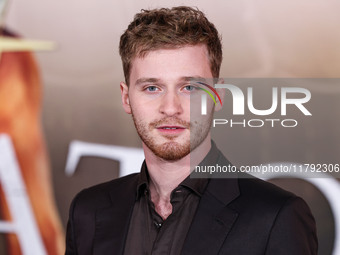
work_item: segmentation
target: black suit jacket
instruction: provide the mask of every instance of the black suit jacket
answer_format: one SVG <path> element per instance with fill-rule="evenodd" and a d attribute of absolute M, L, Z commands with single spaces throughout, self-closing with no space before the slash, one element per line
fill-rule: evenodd
<path fill-rule="evenodd" d="M 315 223 L 314 219 L 307 205 L 302 199 L 267 182 L 246 175 L 245 178 L 211 179 L 202 197 L 185 241 L 182 254 L 187 255 L 258 255 L 262 254 L 279 255 L 302 255 L 317 254 L 317 241 Z M 132 174 L 82 191 L 76 196 L 71 205 L 66 240 L 66 255 L 85 255 L 89 254 L 102 255 L 110 254 L 117 255 L 122 255 L 136 196 L 137 183 L 139 174 Z M 230 164 L 221 154 L 218 159 L 218 165 Z"/>

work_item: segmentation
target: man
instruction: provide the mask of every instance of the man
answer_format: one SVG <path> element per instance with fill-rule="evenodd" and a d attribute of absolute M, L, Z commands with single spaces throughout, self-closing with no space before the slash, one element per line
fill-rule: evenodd
<path fill-rule="evenodd" d="M 314 219 L 308 207 L 302 199 L 273 185 L 254 178 L 238 178 L 234 178 L 195 179 L 189 177 L 193 165 L 230 165 L 211 140 L 210 129 L 213 111 L 221 108 L 220 103 L 215 107 L 213 103 L 209 102 L 206 116 L 190 118 L 190 100 L 195 100 L 200 95 L 197 83 L 192 79 L 207 79 L 218 78 L 222 57 L 221 43 L 216 28 L 206 18 L 202 12 L 188 7 L 176 7 L 171 9 L 145 10 L 138 14 L 121 37 L 120 48 L 126 82 L 120 84 L 124 111 L 132 115 L 138 134 L 142 140 L 145 157 L 140 173 L 131 175 L 84 190 L 77 195 L 71 206 L 67 234 L 67 243 L 66 254 L 120 254 L 128 255 L 151 254 L 193 254 L 197 255 L 222 254 L 317 254 L 317 243 Z M 219 91 L 222 101 L 224 94 Z"/>

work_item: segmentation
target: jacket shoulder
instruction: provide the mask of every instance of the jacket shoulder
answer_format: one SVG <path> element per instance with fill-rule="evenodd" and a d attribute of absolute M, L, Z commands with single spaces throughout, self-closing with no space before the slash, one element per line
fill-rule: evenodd
<path fill-rule="evenodd" d="M 275 185 L 252 176 L 251 178 L 242 178 L 238 179 L 240 196 L 229 205 L 235 210 L 238 211 L 239 215 L 233 233 L 236 237 L 243 235 L 245 239 L 254 240 L 255 245 L 252 249 L 256 247 L 267 254 L 273 254 L 277 255 L 286 254 L 317 254 L 317 243 L 315 221 L 310 209 L 304 200 L 294 194 Z M 243 247 L 246 251 L 242 254 L 250 254 L 251 250 L 249 247 Z M 229 249 L 235 251 L 241 248 L 236 245 Z"/>
<path fill-rule="evenodd" d="M 124 203 L 126 203 L 128 207 L 134 199 L 137 182 L 139 174 L 133 174 L 120 178 L 85 189 L 78 193 L 73 200 L 69 212 L 69 220 L 67 225 L 66 240 L 66 254 L 92 254 L 93 242 L 95 237 L 96 225 L 96 214 L 101 211 L 116 205 L 120 206 Z"/>
<path fill-rule="evenodd" d="M 285 200 L 296 196 L 294 193 L 290 192 L 279 187 L 267 181 L 248 175 L 248 178 L 239 178 L 239 182 L 240 192 L 244 193 L 254 198 L 259 197 L 270 200 L 272 199 L 277 200 L 277 199 L 281 200 L 281 199 Z"/>
<path fill-rule="evenodd" d="M 112 203 L 111 196 L 124 196 L 124 194 L 134 194 L 133 191 L 136 187 L 139 174 L 137 173 L 122 177 L 103 183 L 84 189 L 77 194 L 73 200 L 72 205 L 73 209 L 75 207 L 79 210 L 83 211 L 84 210 L 94 210 L 108 206 Z"/>
<path fill-rule="evenodd" d="M 245 200 L 248 202 L 244 205 L 247 207 L 258 208 L 264 208 L 268 212 L 272 210 L 276 212 L 280 210 L 281 207 L 285 205 L 288 201 L 298 199 L 298 197 L 293 193 L 283 189 L 273 184 L 263 180 L 250 176 L 247 178 L 242 178 L 238 179 L 239 186 L 240 192 L 240 202 Z M 263 213 L 260 209 L 259 213 Z M 254 213 L 257 210 L 253 210 Z"/>

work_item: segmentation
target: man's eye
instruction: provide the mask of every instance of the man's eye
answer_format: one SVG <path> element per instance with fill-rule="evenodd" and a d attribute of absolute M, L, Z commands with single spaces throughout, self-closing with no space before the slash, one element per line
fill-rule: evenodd
<path fill-rule="evenodd" d="M 155 86 L 150 86 L 145 89 L 150 92 L 154 92 L 157 91 L 157 87 Z"/>
<path fill-rule="evenodd" d="M 192 91 L 196 89 L 196 87 L 191 85 L 188 85 L 183 88 L 187 91 Z"/>

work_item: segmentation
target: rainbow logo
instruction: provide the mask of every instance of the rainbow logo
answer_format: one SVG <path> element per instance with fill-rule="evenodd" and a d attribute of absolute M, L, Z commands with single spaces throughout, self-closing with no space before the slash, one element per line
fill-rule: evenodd
<path fill-rule="evenodd" d="M 202 85 L 206 86 L 215 93 L 215 94 L 219 100 L 219 101 L 222 107 L 222 102 L 220 97 L 216 90 L 211 86 L 205 83 L 201 82 L 196 82 Z M 215 99 L 215 98 L 211 92 L 206 89 L 199 87 L 198 88 L 204 91 L 210 95 L 210 96 L 213 100 L 216 106 L 217 103 Z"/>

